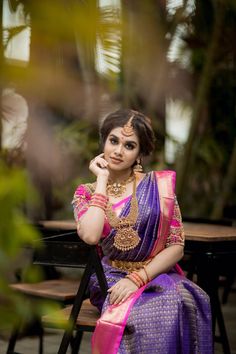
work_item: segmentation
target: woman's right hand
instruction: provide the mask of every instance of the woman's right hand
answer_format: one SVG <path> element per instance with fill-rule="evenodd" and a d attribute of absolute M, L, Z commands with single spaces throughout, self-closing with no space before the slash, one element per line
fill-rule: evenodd
<path fill-rule="evenodd" d="M 89 165 L 89 169 L 94 175 L 98 177 L 98 176 L 102 176 L 109 177 L 108 163 L 104 158 L 104 153 L 101 154 L 97 156 L 93 159 L 91 161 Z"/>

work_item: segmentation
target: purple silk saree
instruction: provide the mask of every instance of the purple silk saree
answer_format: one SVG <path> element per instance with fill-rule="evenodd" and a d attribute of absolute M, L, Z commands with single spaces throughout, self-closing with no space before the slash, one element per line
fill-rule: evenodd
<path fill-rule="evenodd" d="M 103 302 L 96 276 L 92 276 L 90 283 L 90 292 L 91 302 L 98 307 L 102 314 L 101 318 L 98 323 L 93 336 L 92 354 L 147 354 L 151 353 L 170 354 L 212 354 L 212 346 L 211 317 L 209 299 L 205 292 L 178 272 L 178 267 L 174 267 L 170 272 L 158 276 L 145 286 L 140 289 L 121 305 L 109 305 L 109 294 L 103 304 Z M 109 234 L 101 240 L 101 245 L 104 256 L 102 261 L 109 288 L 128 273 L 111 266 L 109 260 L 143 261 L 157 254 L 166 244 L 167 234 L 170 230 L 171 221 L 174 203 L 174 192 L 165 187 L 164 179 L 168 171 L 158 176 L 160 179 L 158 184 L 154 171 L 144 177 L 137 187 L 137 196 L 139 207 L 139 215 L 135 227 L 138 231 L 141 241 L 135 249 L 125 252 L 117 250 L 113 245 L 115 230 L 110 230 Z M 125 216 L 130 210 L 130 197 L 121 211 L 120 216 Z M 175 174 L 171 178 L 174 185 Z M 163 193 L 162 187 L 167 189 Z"/>

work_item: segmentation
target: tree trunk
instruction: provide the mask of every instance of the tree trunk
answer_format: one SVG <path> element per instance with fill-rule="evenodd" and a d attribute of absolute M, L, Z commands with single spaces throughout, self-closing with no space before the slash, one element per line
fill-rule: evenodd
<path fill-rule="evenodd" d="M 226 203 L 230 198 L 230 195 L 235 184 L 236 178 L 236 138 L 234 142 L 234 147 L 231 156 L 228 167 L 227 173 L 223 181 L 222 191 L 221 192 L 216 200 L 211 216 L 212 219 L 219 219 L 223 217 L 223 210 Z"/>
<path fill-rule="evenodd" d="M 0 1 L 0 153 L 2 150 L 2 111 L 3 113 L 2 106 L 2 100 L 3 82 L 4 64 L 4 60 L 3 41 L 3 25 L 2 21 L 3 17 L 3 1 Z"/>
<path fill-rule="evenodd" d="M 214 58 L 219 44 L 219 40 L 223 30 L 223 23 L 225 11 L 225 3 L 221 0 L 217 0 L 215 7 L 215 18 L 214 25 L 212 33 L 212 37 L 206 54 L 206 59 L 201 75 L 198 86 L 195 104 L 193 108 L 192 122 L 187 142 L 185 146 L 184 153 L 179 164 L 178 169 L 177 190 L 178 196 L 180 203 L 183 198 L 183 194 L 184 190 L 188 184 L 188 179 L 189 175 L 188 170 L 194 152 L 193 148 L 197 140 L 198 130 L 200 124 L 204 116 L 202 112 L 203 107 L 209 90 L 214 69 Z"/>

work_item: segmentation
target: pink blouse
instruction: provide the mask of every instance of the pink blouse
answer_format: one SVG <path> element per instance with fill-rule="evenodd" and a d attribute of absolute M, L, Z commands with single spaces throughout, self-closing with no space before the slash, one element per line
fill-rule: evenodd
<path fill-rule="evenodd" d="M 88 184 L 81 184 L 76 190 L 73 199 L 72 203 L 74 210 L 74 216 L 77 223 L 84 214 L 88 209 L 91 198 L 92 192 L 88 186 L 92 186 Z M 165 246 L 168 247 L 174 244 L 178 244 L 184 246 L 184 234 L 181 215 L 177 199 L 175 199 L 175 203 L 173 217 L 171 221 L 169 234 L 168 235 Z M 130 199 L 131 196 L 129 196 L 114 204 L 112 207 L 116 214 L 119 215 L 126 202 Z M 105 215 L 104 228 L 103 226 L 102 237 L 106 237 L 111 232 L 111 227 L 108 222 L 108 221 Z"/>

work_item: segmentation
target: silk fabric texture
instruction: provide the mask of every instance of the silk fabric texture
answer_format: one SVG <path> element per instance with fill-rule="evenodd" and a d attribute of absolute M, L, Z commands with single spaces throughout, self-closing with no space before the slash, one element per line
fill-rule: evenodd
<path fill-rule="evenodd" d="M 96 276 L 92 276 L 90 283 L 90 290 L 91 302 L 98 307 L 102 314 L 97 324 L 92 341 L 92 354 L 126 354 L 130 353 L 191 354 L 199 353 L 204 354 L 212 354 L 212 342 L 210 305 L 208 296 L 195 284 L 185 278 L 178 264 L 170 272 L 158 276 L 146 285 L 139 289 L 120 305 L 109 305 L 109 294 L 104 303 L 103 301 Z M 141 239 L 140 243 L 135 249 L 125 252 L 117 250 L 113 245 L 115 230 L 111 229 L 106 221 L 104 225 L 103 236 L 100 244 L 103 254 L 102 262 L 109 287 L 113 285 L 128 273 L 110 266 L 109 259 L 114 259 L 130 261 L 143 261 L 153 257 L 165 247 L 175 244 L 183 244 L 183 232 L 181 218 L 175 216 L 180 213 L 175 196 L 175 173 L 171 171 L 149 172 L 138 185 L 136 192 L 139 206 L 139 215 L 135 226 Z M 76 221 L 87 210 L 91 196 L 90 185 L 79 187 L 75 194 L 73 202 Z M 129 211 L 131 199 L 127 198 L 119 216 L 125 216 Z"/>

